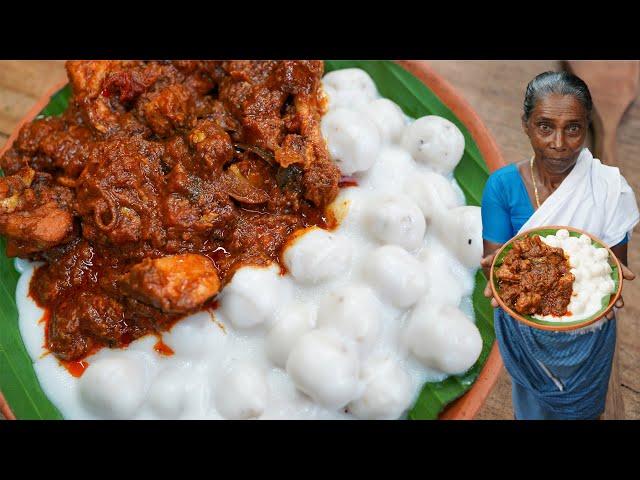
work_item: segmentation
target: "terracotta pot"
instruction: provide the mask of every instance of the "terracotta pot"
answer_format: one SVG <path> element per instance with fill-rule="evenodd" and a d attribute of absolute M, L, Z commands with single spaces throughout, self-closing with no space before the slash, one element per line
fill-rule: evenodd
<path fill-rule="evenodd" d="M 494 139 L 479 117 L 471 107 L 455 90 L 451 85 L 434 71 L 426 61 L 414 60 L 399 60 L 399 64 L 428 86 L 467 128 L 473 137 L 490 171 L 494 171 L 506 164 Z M 440 415 L 440 419 L 473 419 L 489 394 L 498 377 L 502 366 L 502 361 L 497 346 L 495 342 L 483 369 L 469 391 L 446 408 Z M 66 81 L 52 87 L 33 107 L 17 126 L 0 153 L 1 156 L 12 144 L 22 126 L 33 119 L 48 104 L 50 97 L 65 85 Z M 6 418 L 14 418 L 8 405 L 0 393 L 0 410 Z"/>

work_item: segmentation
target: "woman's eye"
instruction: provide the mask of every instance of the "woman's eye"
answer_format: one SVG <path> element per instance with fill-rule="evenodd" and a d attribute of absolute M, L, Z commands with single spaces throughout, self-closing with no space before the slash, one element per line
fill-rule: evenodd
<path fill-rule="evenodd" d="M 570 133 L 575 133 L 580 131 L 580 126 L 578 125 L 570 125 L 568 129 Z"/>
<path fill-rule="evenodd" d="M 542 132 L 547 132 L 551 130 L 549 125 L 545 124 L 541 124 L 540 123 L 539 128 Z"/>

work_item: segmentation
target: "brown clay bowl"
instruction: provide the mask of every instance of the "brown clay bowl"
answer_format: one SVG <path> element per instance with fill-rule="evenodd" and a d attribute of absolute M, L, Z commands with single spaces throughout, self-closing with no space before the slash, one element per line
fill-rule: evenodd
<path fill-rule="evenodd" d="M 607 245 L 595 236 L 587 232 L 573 227 L 565 226 L 546 226 L 527 230 L 517 235 L 504 244 L 498 251 L 491 265 L 489 280 L 494 297 L 502 309 L 510 316 L 516 320 L 536 329 L 551 331 L 571 331 L 591 325 L 602 318 L 611 310 L 621 294 L 623 283 L 622 269 L 619 261 L 615 255 Z M 613 269 L 612 276 L 617 277 L 617 287 L 614 293 L 610 297 L 606 306 L 605 306 L 595 314 L 583 320 L 579 321 L 562 323 L 560 322 L 547 322 L 535 319 L 528 315 L 521 315 L 510 307 L 500 296 L 498 285 L 495 275 L 495 270 L 499 267 L 499 263 L 501 256 L 505 249 L 509 249 L 513 242 L 524 237 L 531 236 L 545 231 L 565 229 L 572 233 L 581 235 L 585 233 L 598 247 L 606 248 L 609 254 L 609 262 Z"/>
<path fill-rule="evenodd" d="M 456 91 L 448 82 L 434 71 L 426 60 L 397 60 L 399 64 L 430 88 L 467 128 L 473 137 L 490 171 L 494 171 L 506 165 L 499 148 L 494 139 L 476 112 Z M 486 362 L 478 377 L 469 391 L 448 406 L 440 415 L 439 419 L 473 419 L 488 396 L 497 379 L 503 364 L 495 341 Z M 24 124 L 34 119 L 43 108 L 48 104 L 50 97 L 65 85 L 66 80 L 53 86 L 33 107 L 18 124 L 0 152 L 0 156 L 9 148 L 17 136 L 20 129 Z M 0 392 L 0 411 L 6 418 L 11 419 L 15 418 L 8 405 Z"/>

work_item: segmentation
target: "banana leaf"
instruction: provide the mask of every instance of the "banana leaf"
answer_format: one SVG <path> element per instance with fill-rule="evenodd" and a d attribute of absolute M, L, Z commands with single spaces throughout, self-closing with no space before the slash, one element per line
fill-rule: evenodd
<path fill-rule="evenodd" d="M 371 75 L 381 95 L 396 102 L 407 115 L 416 118 L 434 113 L 448 119 L 458 126 L 465 138 L 465 151 L 462 159 L 453 174 L 465 194 L 467 205 L 480 205 L 482 191 L 488 175 L 488 170 L 477 146 L 467 129 L 439 99 L 436 95 L 419 80 L 396 64 L 388 61 L 325 61 L 325 71 L 354 67 L 363 69 Z M 11 259 L 6 258 L 4 240 L 0 238 L 0 388 L 17 418 L 26 419 L 62 419 L 61 414 L 48 399 L 40 387 L 30 358 L 23 345 L 18 326 L 18 316 L 15 301 L 15 292 L 18 276 Z M 411 419 L 436 419 L 441 411 L 450 403 L 465 393 L 472 385 L 485 363 L 494 340 L 493 313 L 489 303 L 482 293 L 486 284 L 484 274 L 479 270 L 476 275 L 473 302 L 476 320 L 483 342 L 482 352 L 475 365 L 464 374 L 448 377 L 445 381 L 425 383 L 417 400 L 407 416 Z M 48 105 L 40 112 L 40 116 L 59 115 L 66 109 L 72 91 L 67 86 L 53 96 Z"/>
<path fill-rule="evenodd" d="M 466 127 L 436 95 L 418 79 L 394 62 L 386 61 L 330 60 L 325 62 L 325 72 L 347 68 L 359 68 L 364 70 L 373 78 L 380 94 L 398 104 L 409 117 L 417 118 L 427 115 L 439 115 L 453 122 L 461 131 L 465 139 L 465 149 L 462 159 L 454 171 L 454 176 L 464 193 L 467 205 L 480 205 L 484 186 L 489 174 L 486 164 L 473 138 Z M 419 396 L 408 415 L 409 419 L 436 419 L 441 411 L 450 403 L 468 391 L 478 376 L 488 357 L 495 338 L 493 323 L 493 311 L 488 300 L 482 295 L 487 281 L 482 271 L 478 270 L 476 274 L 474 289 L 472 297 L 477 326 L 483 341 L 482 351 L 476 363 L 464 374 L 449 377 L 443 381 L 425 383 Z"/>

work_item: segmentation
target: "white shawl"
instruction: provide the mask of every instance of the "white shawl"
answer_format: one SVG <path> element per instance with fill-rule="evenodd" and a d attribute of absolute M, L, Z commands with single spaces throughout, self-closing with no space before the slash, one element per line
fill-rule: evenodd
<path fill-rule="evenodd" d="M 624 239 L 627 233 L 630 239 L 633 228 L 640 220 L 640 215 L 634 192 L 616 167 L 603 165 L 599 159 L 595 159 L 586 147 L 581 152 L 573 169 L 560 185 L 543 203 L 522 227 L 518 233 L 532 228 L 555 225 L 571 226 L 585 231 L 597 237 L 609 246 L 614 246 Z M 598 329 L 607 321 L 603 318 L 590 326 L 568 332 L 572 334 L 580 334 Z"/>
<path fill-rule="evenodd" d="M 614 246 L 624 239 L 627 233 L 631 235 L 633 228 L 640 220 L 640 215 L 634 192 L 621 174 L 618 168 L 601 164 L 599 159 L 594 158 L 588 148 L 583 148 L 573 169 L 560 185 L 542 204 L 522 227 L 518 233 L 531 228 L 554 225 L 571 226 L 585 231 L 599 238 L 609 246 Z"/>

